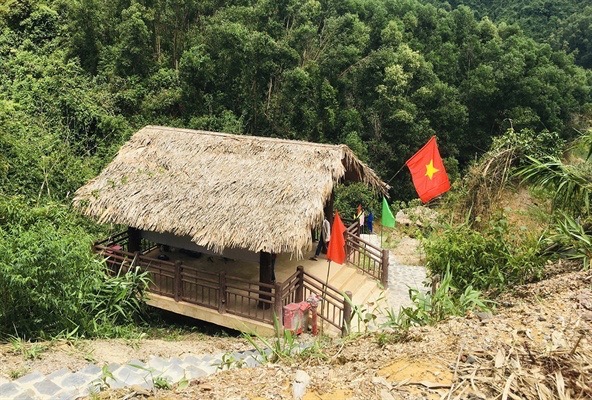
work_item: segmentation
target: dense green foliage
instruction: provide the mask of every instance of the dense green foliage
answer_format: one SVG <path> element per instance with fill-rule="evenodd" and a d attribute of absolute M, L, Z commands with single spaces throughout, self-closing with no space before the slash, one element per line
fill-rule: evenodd
<path fill-rule="evenodd" d="M 145 277 L 141 274 L 130 274 L 120 277 L 107 277 L 104 265 L 92 255 L 88 245 L 92 239 L 82 223 L 62 206 L 52 203 L 41 207 L 28 207 L 23 201 L 0 199 L 0 337 L 7 335 L 30 337 L 78 334 L 90 336 L 107 333 L 119 324 L 131 322 L 141 306 L 140 299 Z"/>
<path fill-rule="evenodd" d="M 106 316 L 102 321 L 118 322 L 106 299 L 128 285 L 105 281 L 101 266 L 87 251 L 92 238 L 65 205 L 78 187 L 97 173 L 134 130 L 148 123 L 332 143 L 346 143 L 392 187 L 393 202 L 415 197 L 406 171 L 396 174 L 404 163 L 431 135 L 438 135 L 441 152 L 456 177 L 477 156 L 487 150 L 493 139 L 510 128 L 538 135 L 545 131 L 565 141 L 590 117 L 592 73 L 574 63 L 587 67 L 589 7 L 575 14 L 576 1 L 556 3 L 557 29 L 547 43 L 534 41 L 518 27 L 498 20 L 510 20 L 510 16 L 486 18 L 483 3 L 473 2 L 478 14 L 465 7 L 442 7 L 417 0 L 233 0 L 228 2 L 184 0 L 126 0 L 109 2 L 98 0 L 9 0 L 0 4 L 0 248 L 2 304 L 0 332 L 6 333 L 13 317 L 26 316 L 17 334 L 37 335 L 79 329 L 83 334 L 99 334 L 87 315 Z M 342 187 L 341 208 L 349 215 L 358 202 L 371 209 L 378 206 L 368 192 Z M 80 298 L 83 286 L 95 299 Z M 575 56 L 564 52 L 579 49 Z"/>
<path fill-rule="evenodd" d="M 347 144 L 386 179 L 395 174 L 406 159 L 432 135 L 438 134 L 442 155 L 462 167 L 488 147 L 491 139 L 509 128 L 554 131 L 564 138 L 572 136 L 573 115 L 589 112 L 591 73 L 575 66 L 572 57 L 528 37 L 515 27 L 477 19 L 468 7 L 446 10 L 414 0 L 316 1 L 236 1 L 224 3 L 184 1 L 140 1 L 56 0 L 45 4 L 34 0 L 13 0 L 0 11 L 0 71 L 3 114 L 17 117 L 3 122 L 9 135 L 2 138 L 2 154 L 17 154 L 2 161 L 8 188 L 30 193 L 45 191 L 63 197 L 96 171 L 133 128 L 150 123 Z M 398 195 L 407 198 L 413 195 L 406 170 L 392 181 Z M 12 179 L 12 174 L 21 174 L 26 163 L 32 163 L 29 176 Z M 31 150 L 18 147 L 24 137 L 35 142 Z M 72 172 L 58 178 L 55 170 Z"/>
<path fill-rule="evenodd" d="M 451 273 L 451 285 L 462 291 L 469 287 L 473 287 L 481 290 L 488 289 L 500 290 L 512 285 L 525 283 L 540 278 L 542 273 L 545 259 L 541 254 L 538 238 L 523 232 L 519 235 L 509 229 L 508 221 L 503 217 L 493 218 L 485 228 L 479 230 L 472 227 L 468 224 L 449 226 L 425 243 L 426 257 L 428 261 L 427 265 L 431 272 L 443 276 L 447 273 Z"/>
<path fill-rule="evenodd" d="M 362 183 L 356 183 L 348 185 L 340 185 L 336 187 L 334 209 L 338 210 L 341 216 L 348 219 L 354 219 L 357 214 L 357 206 L 362 205 L 366 215 L 371 212 L 375 215 L 380 212 L 381 208 L 380 198 L 378 198 L 372 191 L 368 189 L 366 185 Z"/>
<path fill-rule="evenodd" d="M 585 268 L 589 268 L 592 256 L 592 130 L 588 130 L 573 145 L 564 159 L 548 155 L 539 159 L 530 156 L 528 164 L 517 170 L 517 175 L 527 182 L 545 191 L 551 201 L 555 211 L 552 219 L 553 225 L 543 238 L 548 253 L 553 254 L 582 262 Z"/>
<path fill-rule="evenodd" d="M 514 0 L 510 2 L 503 0 L 452 0 L 448 1 L 434 0 L 427 1 L 448 9 L 462 5 L 468 6 L 480 17 L 487 16 L 497 22 L 504 22 L 518 25 L 531 37 L 541 42 L 548 42 L 554 49 L 561 49 L 574 54 L 577 63 L 587 68 L 592 68 L 592 15 L 592 6 L 588 0 Z"/>

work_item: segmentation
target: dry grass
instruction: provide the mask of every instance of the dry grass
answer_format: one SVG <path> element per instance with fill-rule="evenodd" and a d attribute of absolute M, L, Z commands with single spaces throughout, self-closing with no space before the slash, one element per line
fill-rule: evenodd
<path fill-rule="evenodd" d="M 511 147 L 504 147 L 504 148 L 490 151 L 482 157 L 480 162 L 472 166 L 463 180 L 466 195 L 458 202 L 459 215 L 469 215 L 473 222 L 477 216 L 485 216 L 489 215 L 492 207 L 496 207 L 500 200 L 503 192 L 510 177 L 512 164 L 517 157 L 515 149 Z"/>
<path fill-rule="evenodd" d="M 345 145 L 333 145 L 161 127 L 147 126 L 136 133 L 100 175 L 78 190 L 73 204 L 86 215 L 96 218 L 101 223 L 116 223 L 151 231 L 172 233 L 178 236 L 189 236 L 193 242 L 219 252 L 226 248 L 243 248 L 254 252 L 295 253 L 299 258 L 311 243 L 311 228 L 321 224 L 324 206 L 329 199 L 336 183 L 341 180 L 362 181 L 381 193 L 386 193 L 388 186 Z"/>

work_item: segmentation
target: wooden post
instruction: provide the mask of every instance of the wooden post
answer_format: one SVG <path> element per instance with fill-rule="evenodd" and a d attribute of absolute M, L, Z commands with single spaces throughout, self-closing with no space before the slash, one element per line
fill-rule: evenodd
<path fill-rule="evenodd" d="M 219 274 L 219 300 L 218 311 L 222 314 L 226 312 L 226 286 L 227 288 L 226 281 L 226 271 L 221 271 Z"/>
<path fill-rule="evenodd" d="M 174 287 L 174 298 L 176 302 L 180 301 L 181 297 L 182 297 L 181 293 L 182 289 L 182 280 L 181 275 L 182 267 L 182 263 L 180 260 L 176 260 L 178 261 L 175 261 L 175 266 Z"/>
<path fill-rule="evenodd" d="M 381 279 L 384 289 L 387 289 L 388 287 L 389 264 L 389 250 L 383 248 L 382 253 L 382 264 Z"/>
<path fill-rule="evenodd" d="M 345 244 L 346 260 L 351 262 L 350 256 L 351 256 L 352 251 L 352 247 L 350 241 L 350 235 L 349 231 L 346 230 L 344 233 Z"/>
<path fill-rule="evenodd" d="M 276 317 L 278 321 L 278 326 L 279 328 L 283 328 L 283 306 L 282 302 L 283 292 L 281 284 L 277 283 L 276 282 L 275 287 L 274 312 Z"/>
<path fill-rule="evenodd" d="M 302 266 L 297 266 L 298 276 L 298 282 L 296 287 L 295 296 L 295 302 L 300 302 L 304 301 L 304 267 Z"/>
<path fill-rule="evenodd" d="M 347 336 L 350 332 L 351 323 L 352 309 L 351 305 L 352 297 L 352 291 L 346 291 L 344 298 L 343 318 L 342 329 L 342 337 Z"/>
<path fill-rule="evenodd" d="M 139 259 L 140 255 L 140 253 L 141 252 L 137 251 L 135 252 L 134 253 L 134 257 L 132 260 L 128 269 L 124 271 L 126 273 L 134 269 L 134 267 Z M 123 263 L 121 265 L 123 268 Z"/>
<path fill-rule="evenodd" d="M 260 251 L 260 275 L 259 282 L 267 284 L 272 284 L 272 276 L 271 257 L 271 253 Z M 272 289 L 267 286 L 259 286 L 259 290 L 263 292 L 269 292 L 269 295 L 265 294 L 260 294 L 259 297 L 260 300 L 266 300 L 271 301 L 271 293 Z M 263 301 L 259 301 L 259 307 L 266 309 L 270 307 L 270 304 Z"/>
<path fill-rule="evenodd" d="M 141 251 L 141 235 L 140 230 L 133 227 L 128 227 L 128 246 L 127 251 L 131 253 L 138 251 L 138 252 Z"/>
<path fill-rule="evenodd" d="M 332 226 L 333 222 L 334 202 L 334 192 L 332 192 L 324 208 L 324 213 L 326 217 L 331 224 Z"/>

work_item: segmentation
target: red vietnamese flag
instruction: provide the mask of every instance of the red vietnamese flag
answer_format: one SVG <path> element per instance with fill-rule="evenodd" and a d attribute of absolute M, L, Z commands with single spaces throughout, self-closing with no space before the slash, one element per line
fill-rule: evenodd
<path fill-rule="evenodd" d="M 425 145 L 409 159 L 406 163 L 411 173 L 413 183 L 418 194 L 422 202 L 425 203 L 450 189 L 450 183 L 437 147 L 435 135 Z"/>
<path fill-rule="evenodd" d="M 328 261 L 333 261 L 340 264 L 344 263 L 346 258 L 345 249 L 345 242 L 344 233 L 346 229 L 339 216 L 338 212 L 335 212 L 330 238 L 329 244 L 326 257 Z"/>

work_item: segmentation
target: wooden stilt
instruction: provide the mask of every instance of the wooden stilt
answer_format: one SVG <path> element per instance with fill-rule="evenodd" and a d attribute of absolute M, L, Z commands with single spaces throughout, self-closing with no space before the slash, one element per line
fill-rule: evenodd
<path fill-rule="evenodd" d="M 260 254 L 260 260 L 259 271 L 260 271 L 259 282 L 271 285 L 272 283 L 272 260 L 271 253 L 262 251 Z M 265 309 L 270 308 L 271 304 L 264 301 L 259 301 L 259 307 Z M 272 295 L 260 294 L 259 297 L 260 300 L 265 300 L 270 301 Z M 263 292 L 268 292 L 271 294 L 271 287 L 265 286 L 260 286 L 259 290 Z"/>

